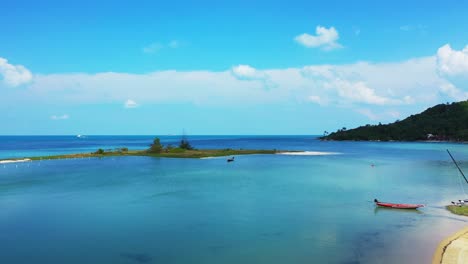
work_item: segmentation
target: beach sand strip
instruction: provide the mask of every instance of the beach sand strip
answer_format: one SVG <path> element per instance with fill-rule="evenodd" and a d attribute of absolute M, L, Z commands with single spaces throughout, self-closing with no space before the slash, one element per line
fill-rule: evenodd
<path fill-rule="evenodd" d="M 433 257 L 433 264 L 468 264 L 468 227 L 465 228 L 450 236 L 443 240 L 439 245 Z"/>
<path fill-rule="evenodd" d="M 27 162 L 32 160 L 30 159 L 16 159 L 12 160 L 0 160 L 0 164 L 10 163 L 23 162 Z"/>

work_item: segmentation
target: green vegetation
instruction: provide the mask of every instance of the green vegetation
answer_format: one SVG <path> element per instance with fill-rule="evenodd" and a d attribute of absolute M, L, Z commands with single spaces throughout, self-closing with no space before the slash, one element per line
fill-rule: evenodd
<path fill-rule="evenodd" d="M 188 150 L 180 148 L 174 148 L 167 152 L 154 155 L 147 155 L 150 156 L 160 157 L 181 158 L 196 158 L 211 157 L 230 156 L 236 155 L 259 154 L 274 154 L 277 152 L 274 150 L 233 150 L 217 149 L 193 150 Z"/>
<path fill-rule="evenodd" d="M 397 121 L 393 123 L 385 125 L 380 124 L 376 125 L 367 125 L 348 130 L 344 127 L 332 133 L 324 132 L 323 140 L 351 140 L 374 141 L 414 141 L 423 140 L 446 141 L 468 141 L 468 100 L 450 104 L 440 104 L 430 108 L 419 114 L 413 115 L 401 121 Z"/>
<path fill-rule="evenodd" d="M 455 214 L 460 215 L 468 216 L 468 206 L 465 205 L 465 206 L 450 205 L 446 207 L 449 211 Z"/>
<path fill-rule="evenodd" d="M 94 153 L 96 154 L 100 154 L 100 155 L 104 154 L 104 150 L 100 148 Z"/>
<path fill-rule="evenodd" d="M 179 147 L 175 148 L 171 145 L 169 143 L 165 148 L 160 142 L 160 138 L 156 137 L 147 152 L 151 154 L 156 154 L 164 152 L 165 153 L 182 153 L 186 151 L 187 150 L 195 150 L 191 145 L 188 140 L 184 137 L 181 141 L 179 145 Z"/>
<path fill-rule="evenodd" d="M 187 150 L 192 150 L 194 149 L 189 142 L 185 137 L 186 136 L 184 136 L 181 141 L 179 145 L 179 148 Z"/>
<path fill-rule="evenodd" d="M 160 142 L 160 139 L 156 137 L 153 141 L 153 143 L 147 151 L 149 153 L 161 153 L 162 149 L 163 151 L 163 146 Z"/>

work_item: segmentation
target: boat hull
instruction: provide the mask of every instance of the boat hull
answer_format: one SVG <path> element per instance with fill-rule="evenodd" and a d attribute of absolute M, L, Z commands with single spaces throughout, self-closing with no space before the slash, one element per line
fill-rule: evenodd
<path fill-rule="evenodd" d="M 382 207 L 392 208 L 399 209 L 416 209 L 422 207 L 424 207 L 424 205 L 420 204 L 401 204 L 391 203 L 379 202 L 375 202 L 376 205 Z"/>

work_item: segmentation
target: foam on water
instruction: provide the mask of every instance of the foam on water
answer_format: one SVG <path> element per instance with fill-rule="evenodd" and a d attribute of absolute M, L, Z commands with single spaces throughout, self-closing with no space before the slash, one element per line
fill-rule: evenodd
<path fill-rule="evenodd" d="M 333 155 L 338 155 L 343 153 L 335 152 L 330 152 L 312 151 L 299 151 L 297 152 L 280 152 L 275 154 L 282 155 L 289 155 L 306 156 L 316 156 Z"/>

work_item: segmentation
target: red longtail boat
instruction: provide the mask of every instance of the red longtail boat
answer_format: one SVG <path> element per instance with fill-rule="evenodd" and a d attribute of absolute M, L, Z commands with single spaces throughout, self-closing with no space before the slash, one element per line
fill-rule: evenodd
<path fill-rule="evenodd" d="M 375 204 L 378 206 L 391 208 L 400 209 L 416 209 L 425 206 L 422 204 L 401 204 L 391 203 L 381 202 L 376 199 L 374 199 Z"/>

